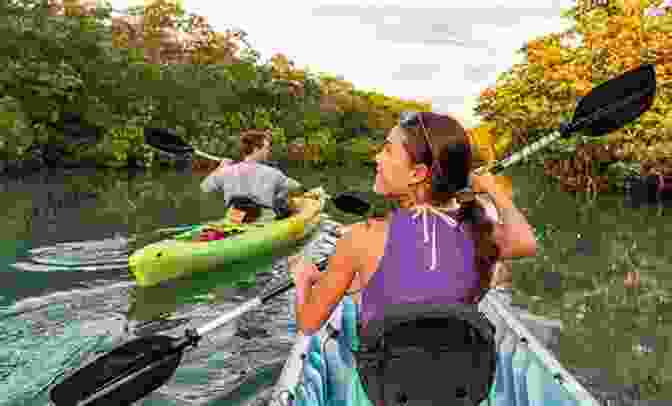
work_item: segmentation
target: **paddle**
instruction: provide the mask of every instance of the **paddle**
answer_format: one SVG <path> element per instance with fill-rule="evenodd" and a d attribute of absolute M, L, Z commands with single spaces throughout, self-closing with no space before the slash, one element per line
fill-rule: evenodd
<path fill-rule="evenodd" d="M 251 310 L 258 307 L 293 287 L 293 281 L 289 279 L 271 288 L 263 294 L 242 304 L 242 305 L 199 328 L 187 330 L 184 337 L 179 338 L 163 335 L 153 335 L 135 339 L 94 360 L 76 371 L 50 391 L 50 398 L 55 406 L 114 405 L 128 405 L 145 396 L 164 384 L 173 374 L 180 362 L 184 351 L 197 345 L 204 335 L 237 318 Z M 344 193 L 331 199 L 338 209 L 355 214 L 364 215 L 370 206 L 353 193 Z M 324 270 L 327 264 L 326 259 L 318 264 L 319 270 Z"/>
<path fill-rule="evenodd" d="M 474 173 L 479 174 L 486 172 L 496 173 L 522 160 L 560 138 L 565 138 L 577 131 L 583 130 L 585 135 L 591 137 L 596 137 L 604 135 L 634 120 L 651 107 L 656 91 L 656 78 L 654 65 L 646 64 L 627 72 L 596 87 L 587 95 L 580 100 L 570 123 L 563 123 L 560 129 L 544 137 L 502 160 L 490 163 L 475 170 Z"/>
<path fill-rule="evenodd" d="M 144 137 L 147 144 L 153 147 L 178 157 L 185 158 L 189 155 L 195 154 L 210 160 L 218 162 L 227 161 L 233 161 L 233 160 L 212 155 L 195 149 L 178 136 L 175 131 L 171 129 L 153 128 L 144 128 Z M 265 160 L 261 162 L 267 165 L 275 167 L 286 173 L 286 169 L 281 162 Z M 213 169 L 204 169 L 209 172 Z M 199 168 L 202 170 L 205 168 Z"/>
<path fill-rule="evenodd" d="M 97 143 L 101 140 L 104 132 L 102 127 L 85 122 L 80 115 L 75 113 L 63 112 L 61 115 L 61 120 L 56 124 L 50 122 L 46 123 L 51 127 L 56 129 L 62 131 L 68 141 L 79 145 Z"/>
<path fill-rule="evenodd" d="M 148 127 L 144 129 L 144 134 L 145 142 L 149 145 L 160 150 L 176 155 L 185 157 L 185 156 L 193 154 L 215 161 L 221 161 L 225 159 L 197 150 L 180 138 L 173 129 L 168 129 L 154 128 Z"/>
<path fill-rule="evenodd" d="M 77 147 L 87 146 L 91 144 L 95 144 L 101 141 L 105 130 L 102 127 L 85 122 L 80 115 L 76 113 L 62 112 L 57 122 L 46 121 L 46 126 L 62 133 L 66 142 Z M 62 158 L 58 155 L 65 152 L 63 145 L 33 143 L 26 152 L 34 151 L 40 147 L 47 163 L 56 163 Z M 40 122 L 36 120 L 32 120 L 33 125 Z"/>

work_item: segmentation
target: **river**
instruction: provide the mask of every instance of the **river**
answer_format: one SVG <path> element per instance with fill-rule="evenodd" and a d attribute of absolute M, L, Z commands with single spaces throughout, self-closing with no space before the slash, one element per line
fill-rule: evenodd
<path fill-rule="evenodd" d="M 68 369 L 122 341 L 127 331 L 166 331 L 176 335 L 186 327 L 198 326 L 253 296 L 283 271 L 282 262 L 221 272 L 220 278 L 199 287 L 188 286 L 188 293 L 176 300 L 179 284 L 171 291 L 142 290 L 135 287 L 122 262 L 130 250 L 170 234 L 155 231 L 219 218 L 222 204 L 213 196 L 199 192 L 200 175 L 172 170 L 154 172 L 76 170 L 50 170 L 19 178 L 0 178 L 0 225 L 0 363 L 0 405 L 46 405 L 48 388 Z M 519 207 L 525 208 L 541 240 L 538 257 L 513 262 L 515 303 L 538 315 L 562 321 L 563 325 L 556 354 L 562 363 L 596 388 L 626 398 L 638 391 L 640 399 L 657 400 L 672 399 L 672 392 L 666 385 L 672 378 L 672 361 L 669 349 L 672 323 L 670 255 L 664 244 L 672 238 L 672 222 L 661 207 L 628 208 L 621 195 L 588 196 L 564 193 L 556 183 L 543 176 L 541 169 L 518 167 L 507 172 L 514 178 L 514 198 Z M 152 405 L 233 404 L 224 396 L 239 384 L 244 371 L 266 365 L 279 365 L 291 346 L 289 299 L 288 294 L 211 335 L 185 358 L 173 379 L 139 404 Z M 372 168 L 335 168 L 326 170 L 291 169 L 289 173 L 310 187 L 322 185 L 332 194 L 342 190 L 365 190 L 371 187 Z M 53 265 L 54 259 L 82 258 L 85 252 L 88 263 L 78 267 Z M 629 272 L 640 274 L 640 287 L 628 287 L 624 281 Z M 335 220 L 349 222 L 354 219 L 329 206 L 328 212 Z M 163 312 L 170 315 L 162 321 L 150 323 L 145 320 Z"/>

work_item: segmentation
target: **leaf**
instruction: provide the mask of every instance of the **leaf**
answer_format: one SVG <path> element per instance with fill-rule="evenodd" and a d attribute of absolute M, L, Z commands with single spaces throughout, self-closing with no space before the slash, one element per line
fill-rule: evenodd
<path fill-rule="evenodd" d="M 512 135 L 512 131 L 507 131 L 505 134 L 500 136 L 494 146 L 495 153 L 498 158 L 504 155 L 504 153 L 508 151 L 512 145 L 513 141 Z"/>
<path fill-rule="evenodd" d="M 1 112 L 0 113 L 0 126 L 2 126 L 6 128 L 12 128 L 15 126 L 17 118 L 17 113 L 15 112 L 7 111 L 3 111 Z"/>

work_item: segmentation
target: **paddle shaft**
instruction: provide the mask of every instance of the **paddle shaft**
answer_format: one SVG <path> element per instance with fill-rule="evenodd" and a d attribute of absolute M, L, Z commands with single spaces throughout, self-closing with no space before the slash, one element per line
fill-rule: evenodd
<path fill-rule="evenodd" d="M 556 130 L 556 131 L 525 147 L 521 150 L 502 160 L 496 161 L 478 168 L 472 172 L 477 175 L 482 175 L 488 172 L 497 173 L 512 165 L 517 163 L 533 154 L 539 150 L 543 149 L 563 136 L 561 132 Z"/>
<path fill-rule="evenodd" d="M 238 318 L 244 314 L 262 305 L 271 299 L 291 289 L 295 285 L 291 279 L 286 281 L 270 291 L 261 296 L 248 300 L 234 310 L 231 311 L 209 322 L 196 330 L 197 335 L 201 337 L 229 322 Z"/>
<path fill-rule="evenodd" d="M 226 159 L 219 157 L 203 152 L 199 150 L 195 150 L 192 152 L 197 155 L 211 160 L 220 162 Z"/>
<path fill-rule="evenodd" d="M 290 277 L 289 279 L 270 289 L 261 295 L 247 301 L 234 310 L 227 313 L 195 330 L 196 334 L 201 337 L 229 322 L 236 319 L 242 315 L 264 304 L 270 300 L 286 292 L 294 287 L 294 282 Z M 325 270 L 328 264 L 328 257 L 316 264 L 318 270 L 323 271 Z"/>

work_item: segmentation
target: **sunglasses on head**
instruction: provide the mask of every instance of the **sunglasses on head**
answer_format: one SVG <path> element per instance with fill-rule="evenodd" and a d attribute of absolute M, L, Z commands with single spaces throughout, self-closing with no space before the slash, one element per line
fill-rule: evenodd
<path fill-rule="evenodd" d="M 421 127 L 424 136 L 425 142 L 431 154 L 433 163 L 432 166 L 437 168 L 440 172 L 440 167 L 435 160 L 436 155 L 434 153 L 430 139 L 428 131 L 422 119 L 422 112 L 407 112 L 400 112 L 399 126 L 404 129 L 407 129 Z"/>

